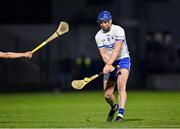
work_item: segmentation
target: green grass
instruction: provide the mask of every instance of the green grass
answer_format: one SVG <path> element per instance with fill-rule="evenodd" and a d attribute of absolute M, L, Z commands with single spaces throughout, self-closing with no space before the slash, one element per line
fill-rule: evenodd
<path fill-rule="evenodd" d="M 121 123 L 112 122 L 106 123 L 106 117 L 109 110 L 109 106 L 105 102 L 102 92 L 93 92 L 81 91 L 83 92 L 59 93 L 38 93 L 0 94 L 0 128 L 59 128 L 115 128 L 126 127 L 133 128 L 144 127 L 142 128 L 150 127 L 155 128 L 180 127 L 180 92 L 128 92 L 128 97 L 125 114 L 125 120 Z"/>

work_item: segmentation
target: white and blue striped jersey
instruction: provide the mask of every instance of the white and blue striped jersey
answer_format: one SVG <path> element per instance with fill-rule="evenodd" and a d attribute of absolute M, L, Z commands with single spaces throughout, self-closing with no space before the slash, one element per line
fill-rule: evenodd
<path fill-rule="evenodd" d="M 129 55 L 128 47 L 126 41 L 125 33 L 123 28 L 117 25 L 112 24 L 111 29 L 110 27 L 110 31 L 106 32 L 105 34 L 102 29 L 98 31 L 95 37 L 95 38 L 98 48 L 104 47 L 106 50 L 108 55 L 111 55 L 112 54 L 114 49 L 115 41 L 121 41 L 122 45 L 120 52 L 116 60 L 119 60 L 127 57 L 131 57 Z"/>

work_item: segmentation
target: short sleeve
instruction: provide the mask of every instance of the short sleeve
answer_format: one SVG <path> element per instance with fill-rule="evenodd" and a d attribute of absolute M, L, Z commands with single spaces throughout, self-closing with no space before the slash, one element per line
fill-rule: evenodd
<path fill-rule="evenodd" d="M 118 26 L 115 32 L 115 37 L 114 35 L 115 39 L 115 40 L 119 40 L 124 41 L 125 39 L 125 34 L 124 29 L 123 29 L 119 27 Z"/>
<path fill-rule="evenodd" d="M 101 36 L 96 35 L 95 38 L 96 43 L 98 47 L 99 48 L 104 47 L 102 38 L 99 37 Z"/>

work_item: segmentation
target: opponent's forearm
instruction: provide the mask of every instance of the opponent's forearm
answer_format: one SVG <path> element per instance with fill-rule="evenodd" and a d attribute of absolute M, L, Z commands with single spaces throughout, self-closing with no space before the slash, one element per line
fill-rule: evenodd
<path fill-rule="evenodd" d="M 5 57 L 3 58 L 17 58 L 24 57 L 24 53 L 17 53 L 11 52 L 7 52 L 6 54 L 5 52 Z"/>

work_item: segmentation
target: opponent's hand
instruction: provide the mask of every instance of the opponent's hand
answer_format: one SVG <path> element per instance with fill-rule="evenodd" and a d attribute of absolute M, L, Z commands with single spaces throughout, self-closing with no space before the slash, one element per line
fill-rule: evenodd
<path fill-rule="evenodd" d="M 33 52 L 29 51 L 24 53 L 24 57 L 27 58 L 31 59 L 32 57 L 32 53 Z"/>
<path fill-rule="evenodd" d="M 106 64 L 103 69 L 103 72 L 104 74 L 114 71 L 115 68 L 111 65 Z"/>

